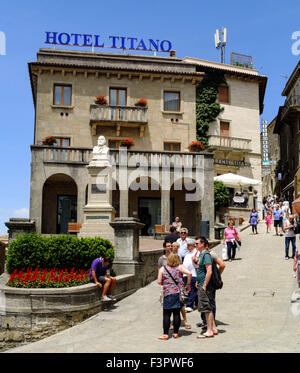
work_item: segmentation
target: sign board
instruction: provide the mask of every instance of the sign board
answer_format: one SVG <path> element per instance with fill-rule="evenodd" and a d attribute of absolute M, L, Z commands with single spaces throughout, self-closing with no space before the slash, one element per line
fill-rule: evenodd
<path fill-rule="evenodd" d="M 148 39 L 144 39 L 133 37 L 111 35 L 106 39 L 100 35 L 90 34 L 84 34 L 72 33 L 47 31 L 45 43 L 47 44 L 68 46 L 100 48 L 112 48 L 116 49 L 144 51 L 163 52 L 170 52 L 172 49 L 172 43 L 168 40 Z"/>

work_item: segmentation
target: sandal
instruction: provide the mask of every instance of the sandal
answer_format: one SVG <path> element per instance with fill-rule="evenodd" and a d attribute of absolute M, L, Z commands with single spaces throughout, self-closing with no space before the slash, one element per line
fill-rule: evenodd
<path fill-rule="evenodd" d="M 186 322 L 183 324 L 185 325 L 185 329 L 191 329 L 191 325 Z"/>
<path fill-rule="evenodd" d="M 198 337 L 197 335 L 197 339 L 201 339 L 210 338 L 214 337 L 214 334 L 210 335 L 209 335 L 205 333 L 202 334 L 201 333 Z"/>
<path fill-rule="evenodd" d="M 157 338 L 160 340 L 168 340 L 169 338 L 169 336 L 167 335 L 163 335 Z"/>
<path fill-rule="evenodd" d="M 173 335 L 172 333 L 173 338 L 179 338 L 179 334 L 174 333 Z"/>

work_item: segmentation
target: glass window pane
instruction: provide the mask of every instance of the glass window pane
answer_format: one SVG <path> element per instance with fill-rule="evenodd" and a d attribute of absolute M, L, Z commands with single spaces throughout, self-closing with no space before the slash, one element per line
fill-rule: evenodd
<path fill-rule="evenodd" d="M 167 151 L 171 151 L 171 144 L 169 143 L 164 143 L 164 150 Z"/>
<path fill-rule="evenodd" d="M 113 106 L 117 105 L 117 90 L 115 89 L 111 89 L 110 92 L 110 102 L 109 100 L 110 105 L 114 105 Z"/>
<path fill-rule="evenodd" d="M 67 105 L 71 105 L 71 87 L 69 87 L 65 86 L 64 89 L 64 103 L 62 104 Z"/>
<path fill-rule="evenodd" d="M 62 145 L 63 147 L 67 147 L 70 146 L 70 139 L 66 138 L 63 138 L 62 141 Z"/>
<path fill-rule="evenodd" d="M 62 103 L 62 87 L 60 86 L 55 86 L 54 99 L 54 104 L 57 105 Z"/>
<path fill-rule="evenodd" d="M 125 106 L 126 104 L 126 91 L 124 90 L 119 90 L 119 103 L 117 103 L 121 106 Z"/>
<path fill-rule="evenodd" d="M 179 93 L 177 92 L 164 92 L 164 110 L 169 111 L 179 111 Z"/>
<path fill-rule="evenodd" d="M 178 143 L 174 143 L 173 146 L 173 151 L 180 151 L 180 144 Z"/>

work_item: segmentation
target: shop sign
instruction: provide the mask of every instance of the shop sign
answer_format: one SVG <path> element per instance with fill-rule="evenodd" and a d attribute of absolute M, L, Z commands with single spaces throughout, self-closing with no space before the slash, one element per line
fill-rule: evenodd
<path fill-rule="evenodd" d="M 143 39 L 132 37 L 120 36 L 112 35 L 108 36 L 108 40 L 105 40 L 101 35 L 88 34 L 49 32 L 47 30 L 45 44 L 60 45 L 82 47 L 90 47 L 123 49 L 124 50 L 150 51 L 159 52 L 170 52 L 172 49 L 172 43 L 168 40 L 147 39 Z"/>

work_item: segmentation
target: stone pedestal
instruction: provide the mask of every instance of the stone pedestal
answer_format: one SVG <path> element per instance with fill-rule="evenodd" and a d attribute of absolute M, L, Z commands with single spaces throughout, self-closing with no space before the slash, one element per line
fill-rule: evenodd
<path fill-rule="evenodd" d="M 11 218 L 10 217 L 9 222 L 5 222 L 6 227 L 7 226 L 8 230 L 9 240 L 8 238 L 9 244 L 12 240 L 16 239 L 17 236 L 22 234 L 36 232 L 35 221 L 25 218 Z"/>
<path fill-rule="evenodd" d="M 116 220 L 110 223 L 114 230 L 115 238 L 114 246 L 115 244 L 115 257 L 113 267 L 118 275 L 125 274 L 136 274 L 136 266 L 140 265 L 139 246 L 139 231 L 145 226 L 138 219 L 130 217 L 121 217 L 114 219 Z"/>
<path fill-rule="evenodd" d="M 88 173 L 88 203 L 83 209 L 83 223 L 80 231 L 77 237 L 101 237 L 110 240 L 114 245 L 114 231 L 110 224 L 110 222 L 114 220 L 115 216 L 115 210 L 112 205 L 112 188 L 111 175 L 112 171 L 111 166 L 108 160 L 104 159 L 105 160 L 92 160 L 87 167 Z"/>

